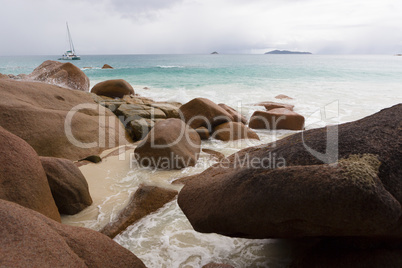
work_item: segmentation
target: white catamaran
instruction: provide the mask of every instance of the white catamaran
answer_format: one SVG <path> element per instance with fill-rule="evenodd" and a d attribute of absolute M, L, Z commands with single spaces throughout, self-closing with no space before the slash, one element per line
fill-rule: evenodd
<path fill-rule="evenodd" d="M 68 24 L 66 21 L 67 31 L 68 37 L 70 50 L 66 51 L 59 60 L 80 60 L 81 58 L 75 54 L 75 51 L 71 36 L 68 25 Z"/>

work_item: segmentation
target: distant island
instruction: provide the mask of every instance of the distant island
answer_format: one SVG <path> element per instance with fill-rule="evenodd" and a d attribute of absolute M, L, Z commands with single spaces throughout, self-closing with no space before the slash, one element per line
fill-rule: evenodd
<path fill-rule="evenodd" d="M 272 51 L 264 53 L 267 54 L 313 54 L 309 52 L 299 52 L 295 51 L 279 50 L 274 50 Z"/>
<path fill-rule="evenodd" d="M 215 51 L 210 54 L 219 54 L 219 53 Z"/>

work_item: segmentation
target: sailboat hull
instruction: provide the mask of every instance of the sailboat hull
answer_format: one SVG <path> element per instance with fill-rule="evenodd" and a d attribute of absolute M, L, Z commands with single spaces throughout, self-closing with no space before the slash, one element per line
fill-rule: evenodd
<path fill-rule="evenodd" d="M 72 57 L 62 57 L 57 60 L 81 60 L 80 56 L 76 56 Z"/>

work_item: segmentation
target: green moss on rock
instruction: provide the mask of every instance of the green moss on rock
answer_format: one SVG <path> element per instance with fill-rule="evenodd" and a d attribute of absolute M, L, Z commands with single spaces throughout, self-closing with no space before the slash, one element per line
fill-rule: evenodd
<path fill-rule="evenodd" d="M 378 178 L 379 168 L 381 164 L 376 155 L 370 154 L 355 154 L 348 157 L 349 158 L 344 158 L 338 161 L 338 163 L 341 169 L 345 179 L 351 180 L 357 183 L 361 183 L 372 186 L 376 184 L 375 178 Z"/>

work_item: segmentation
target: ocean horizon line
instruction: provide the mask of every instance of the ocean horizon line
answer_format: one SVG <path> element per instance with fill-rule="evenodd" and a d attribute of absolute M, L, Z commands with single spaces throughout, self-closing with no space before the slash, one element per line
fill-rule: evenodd
<path fill-rule="evenodd" d="M 330 56 L 394 56 L 400 54 L 396 52 L 394 53 L 388 53 L 380 54 L 376 53 L 370 54 L 348 53 L 333 53 L 335 54 L 327 53 L 323 53 L 301 54 L 276 54 L 254 53 L 220 53 L 216 54 L 208 53 L 120 53 L 112 54 L 114 53 L 100 54 L 85 54 L 77 53 L 81 56 L 128 56 L 126 55 L 133 56 L 139 56 L 143 55 L 145 56 L 156 55 L 154 56 L 163 55 L 178 55 L 176 56 L 185 55 L 209 55 L 213 56 L 226 55 L 245 55 L 252 56 L 256 55 L 273 56 L 289 56 L 287 55 L 294 56 Z M 1 55 L 0 53 L 0 57 L 60 57 L 61 54 L 25 54 Z"/>

